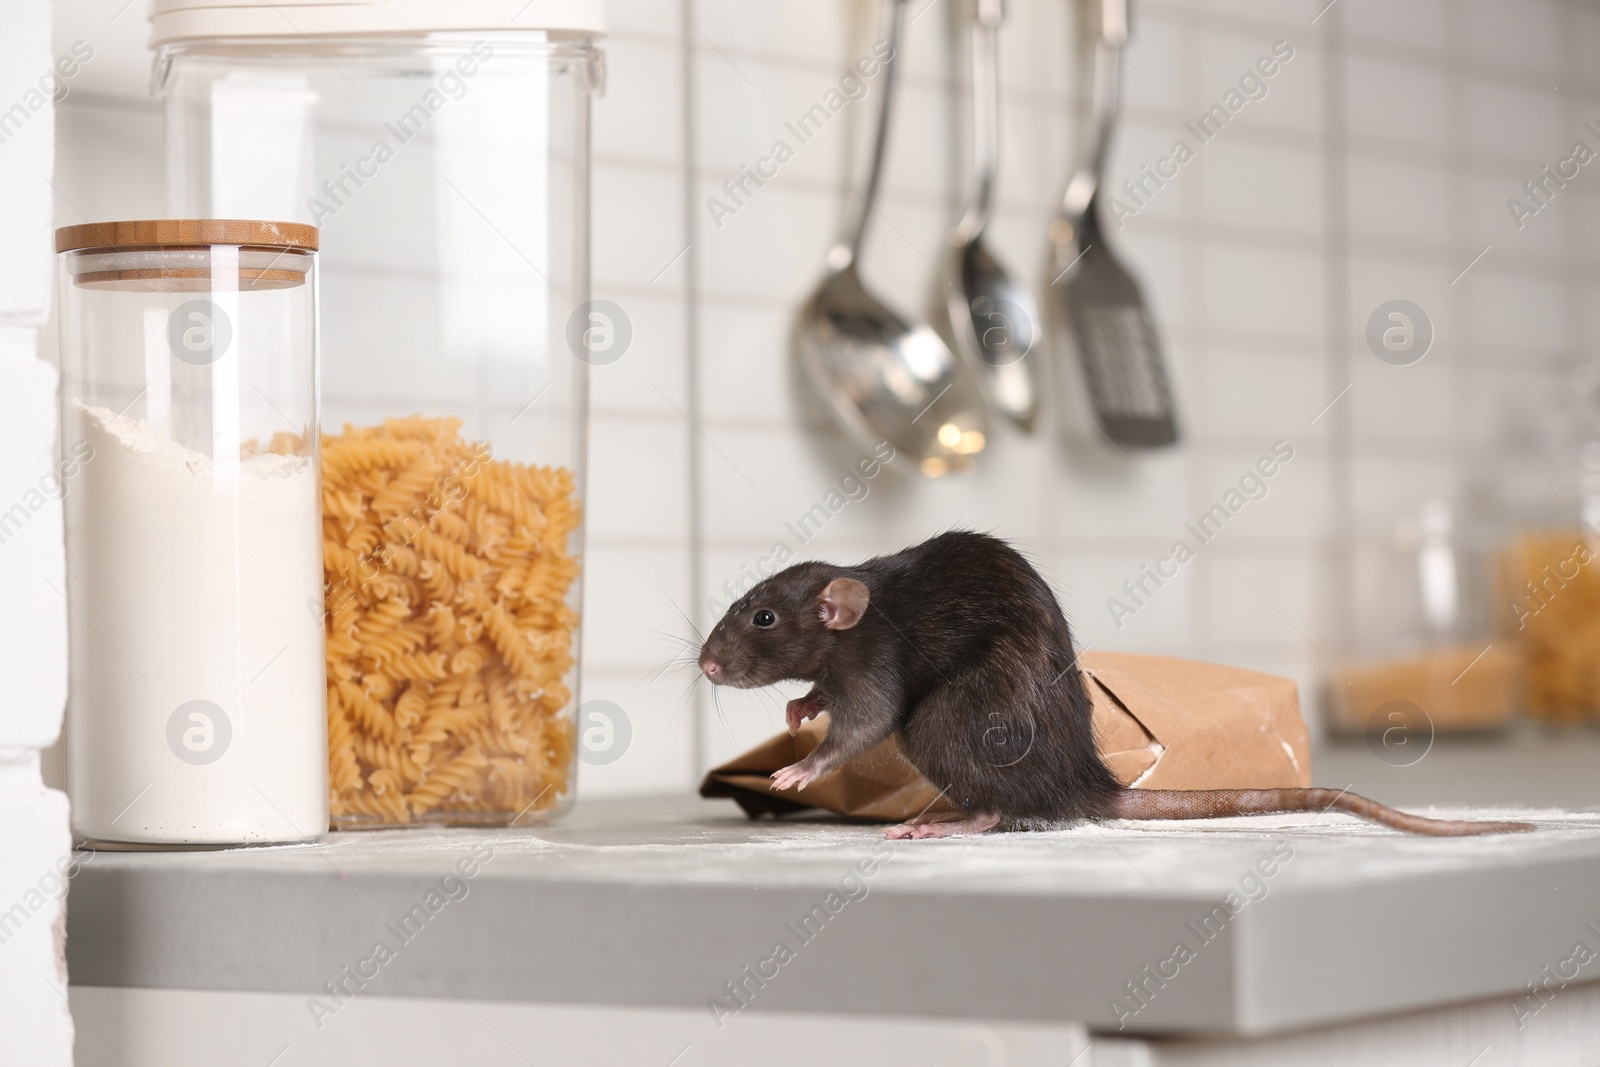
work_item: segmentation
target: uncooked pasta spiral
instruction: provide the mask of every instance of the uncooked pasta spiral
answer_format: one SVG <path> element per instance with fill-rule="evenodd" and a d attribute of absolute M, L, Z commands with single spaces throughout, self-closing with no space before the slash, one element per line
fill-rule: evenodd
<path fill-rule="evenodd" d="M 331 800 L 334 825 L 350 828 L 430 821 L 500 821 L 554 806 L 568 790 L 574 738 L 568 684 L 577 618 L 567 601 L 579 568 L 570 546 L 581 516 L 572 471 L 494 460 L 487 447 L 461 439 L 458 420 L 413 416 L 322 438 Z"/>

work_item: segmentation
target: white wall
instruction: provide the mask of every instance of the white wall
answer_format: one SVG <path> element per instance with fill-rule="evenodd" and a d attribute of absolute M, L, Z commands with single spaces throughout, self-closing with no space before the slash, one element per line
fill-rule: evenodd
<path fill-rule="evenodd" d="M 55 432 L 54 372 L 35 353 L 36 334 L 48 316 L 53 280 L 50 252 L 53 65 L 49 4 L 12 4 L 0 11 L 0 198 L 7 206 L 0 220 L 0 420 L 0 605 L 0 675 L 7 679 L 0 714 L 0 1007 L 0 1064 L 63 1065 L 71 1062 L 73 1026 L 65 992 L 63 876 L 70 855 L 66 798 L 41 780 L 40 755 L 58 736 L 65 693 L 65 605 L 59 500 L 52 468 Z"/>
<path fill-rule="evenodd" d="M 1415 597 L 1393 545 L 1394 526 L 1429 496 L 1453 498 L 1559 497 L 1507 441 L 1561 482 L 1540 430 L 1562 385 L 1552 358 L 1592 347 L 1593 230 L 1600 181 L 1585 172 L 1519 233 L 1504 203 L 1543 165 L 1569 155 L 1585 119 L 1598 114 L 1592 61 L 1600 18 L 1593 5 L 1543 2 L 1407 3 L 1317 0 L 1151 0 L 1138 4 L 1124 74 L 1126 116 L 1108 173 L 1116 187 L 1190 135 L 1184 130 L 1280 40 L 1295 53 L 1249 105 L 1111 238 L 1143 280 L 1167 342 L 1187 439 L 1178 450 L 1124 459 L 1101 448 L 1065 455 L 1048 426 L 1032 438 L 1002 434 L 971 479 L 880 486 L 839 515 L 805 552 L 847 560 L 893 548 L 958 523 L 989 529 L 1029 547 L 1057 588 L 1081 639 L 1096 646 L 1221 660 L 1294 676 L 1311 693 L 1334 661 L 1396 648 L 1416 632 Z M 701 449 L 708 590 L 756 559 L 848 466 L 826 443 L 829 426 L 802 418 L 784 367 L 785 332 L 854 196 L 841 183 L 850 122 L 870 127 L 871 96 L 840 118 L 720 229 L 698 212 L 704 430 L 715 450 Z M 704 0 L 694 6 L 699 200 L 767 147 L 785 120 L 818 99 L 863 42 L 858 4 L 752 5 Z M 1012 0 L 1003 43 L 1003 154 L 996 250 L 1019 276 L 1039 281 L 1047 226 L 1070 164 L 1077 69 L 1067 60 L 1075 7 L 1057 0 Z M 944 228 L 954 219 L 947 44 L 949 5 L 913 3 L 904 97 L 864 276 L 905 311 L 924 308 Z M 1146 606 L 1116 626 L 1106 603 L 1278 439 L 1293 444 L 1295 460 Z M 1431 354 L 1410 368 L 1381 364 L 1363 340 L 1368 314 L 1394 297 L 1421 303 L 1437 330 Z M 706 732 L 713 759 L 778 728 L 781 701 L 726 693 Z"/>
<path fill-rule="evenodd" d="M 932 483 L 881 476 L 802 552 L 846 561 L 889 550 L 960 523 L 1014 538 L 1040 561 L 1083 639 L 1097 647 L 1200 656 L 1287 674 L 1314 688 L 1333 661 L 1403 641 L 1415 598 L 1394 582 L 1393 526 L 1430 495 L 1553 493 L 1506 442 L 1510 437 L 1543 468 L 1544 401 L 1557 388 L 1553 357 L 1585 350 L 1599 325 L 1588 311 L 1600 182 L 1586 170 L 1519 232 L 1504 205 L 1541 166 L 1567 156 L 1600 97 L 1589 58 L 1600 43 L 1600 12 L 1573 0 L 1414 0 L 1400 8 L 1370 0 L 1327 0 L 1147 0 L 1139 5 L 1124 78 L 1128 105 L 1109 173 L 1116 185 L 1156 158 L 1280 39 L 1296 54 L 1245 109 L 1112 238 L 1143 281 L 1166 340 L 1186 437 L 1180 449 L 1126 458 L 1094 445 L 1063 449 L 1059 401 L 1034 438 L 1000 432 L 975 476 Z M 707 625 L 706 600 L 788 535 L 783 525 L 820 500 L 854 461 L 825 421 L 803 413 L 786 352 L 793 311 L 822 272 L 822 254 L 848 216 L 877 89 L 839 115 L 739 212 L 716 226 L 704 202 L 824 93 L 879 31 L 864 1 L 613 0 L 607 95 L 595 107 L 594 294 L 621 303 L 634 323 L 634 346 L 621 362 L 595 370 L 584 694 L 620 703 L 634 722 L 633 748 L 615 765 L 583 769 L 587 794 L 686 789 L 704 765 L 780 728 L 782 698 L 758 693 L 684 697 L 689 673 L 650 677 L 686 632 L 679 610 Z M 869 282 L 906 312 L 926 307 L 936 255 L 962 192 L 952 173 L 965 152 L 951 4 L 915 0 L 890 165 L 864 267 Z M 1003 40 L 1004 154 L 994 246 L 1018 277 L 1040 281 L 1047 226 L 1074 155 L 1079 73 L 1070 52 L 1077 11 L 1063 0 L 1012 0 Z M 160 114 L 147 99 L 136 7 L 111 25 L 97 4 L 65 2 L 58 37 L 96 32 L 107 42 L 61 110 L 58 222 L 162 213 Z M 1293 444 L 1295 460 L 1147 605 L 1118 628 L 1106 604 L 1278 439 Z M 1436 325 L 1434 350 L 1411 368 L 1380 364 L 1362 337 L 1371 310 L 1397 296 L 1421 303 Z M 691 70 L 694 108 L 684 111 L 684 62 Z"/>

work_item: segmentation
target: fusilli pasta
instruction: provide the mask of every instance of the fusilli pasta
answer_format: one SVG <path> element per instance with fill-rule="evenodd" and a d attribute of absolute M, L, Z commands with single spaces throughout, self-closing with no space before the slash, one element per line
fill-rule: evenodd
<path fill-rule="evenodd" d="M 413 416 L 322 438 L 331 810 L 335 827 L 351 828 L 427 822 L 503 822 L 556 805 L 568 789 L 574 742 L 568 685 L 576 618 L 566 599 L 580 568 L 569 544 L 581 517 L 571 470 L 493 460 L 486 446 L 466 442 L 459 434 L 460 420 Z"/>

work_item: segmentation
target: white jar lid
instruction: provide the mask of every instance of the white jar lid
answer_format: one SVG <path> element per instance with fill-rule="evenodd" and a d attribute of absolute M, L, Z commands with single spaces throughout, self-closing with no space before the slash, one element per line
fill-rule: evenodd
<path fill-rule="evenodd" d="M 607 32 L 605 0 L 344 0 L 292 0 L 286 3 L 272 3 L 267 0 L 150 0 L 151 47 L 187 39 L 351 35 L 412 35 L 433 32 L 469 31 L 536 30 L 602 36 Z"/>

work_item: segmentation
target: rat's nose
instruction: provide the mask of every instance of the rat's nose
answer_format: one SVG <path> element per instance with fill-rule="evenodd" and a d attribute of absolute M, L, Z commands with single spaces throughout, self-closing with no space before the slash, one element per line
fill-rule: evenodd
<path fill-rule="evenodd" d="M 722 666 L 714 659 L 708 656 L 702 656 L 699 661 L 699 665 L 704 675 L 714 683 L 720 683 L 723 670 Z"/>

